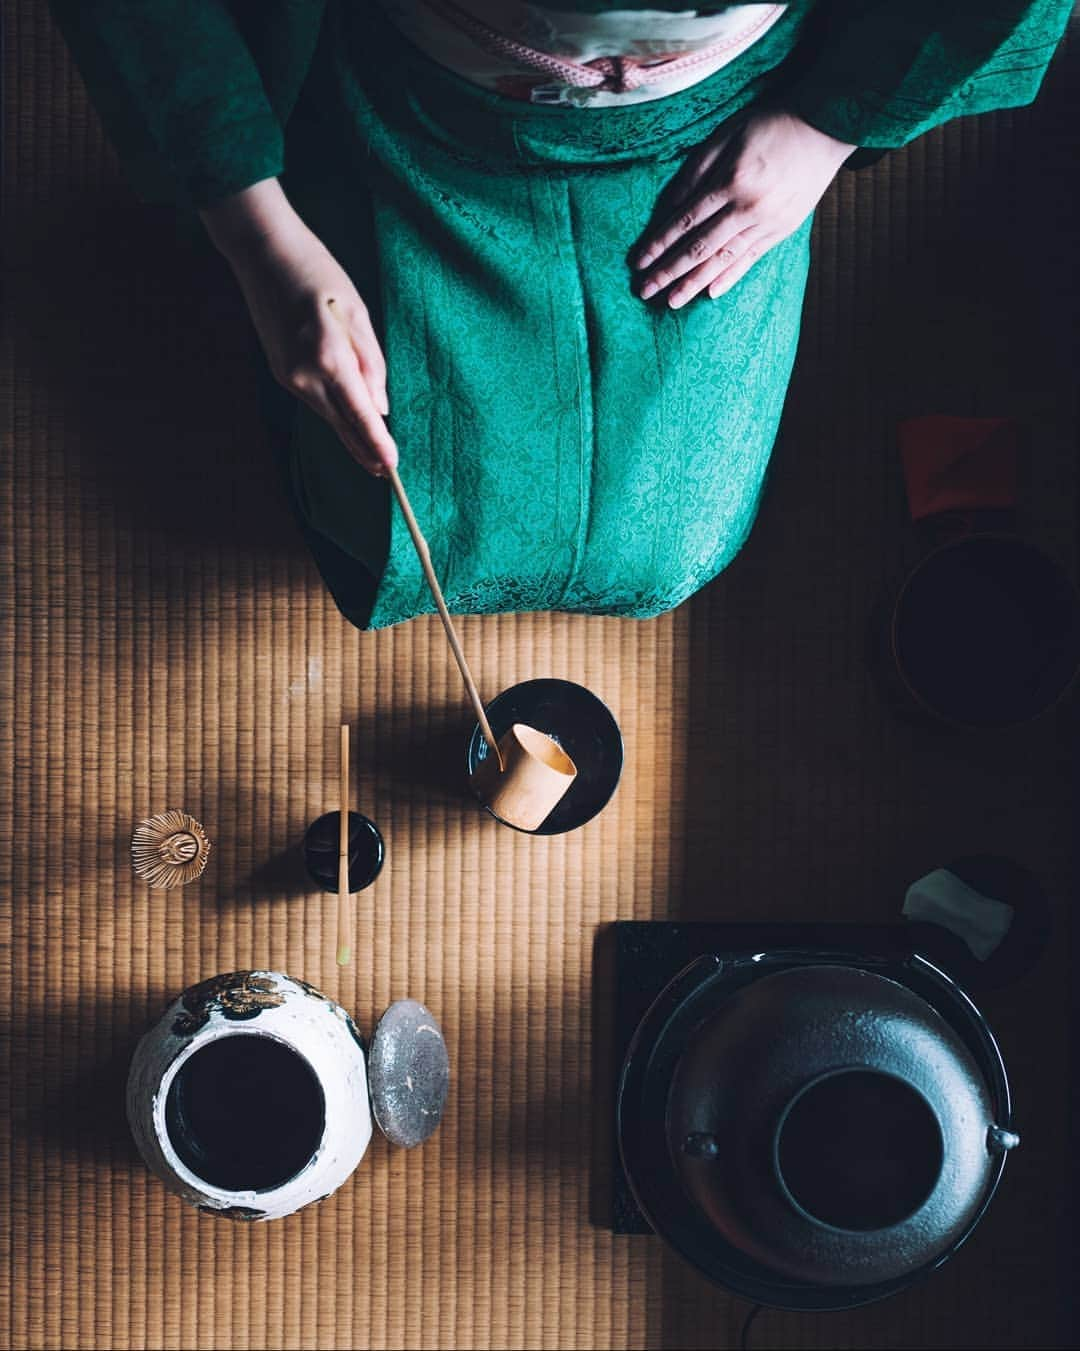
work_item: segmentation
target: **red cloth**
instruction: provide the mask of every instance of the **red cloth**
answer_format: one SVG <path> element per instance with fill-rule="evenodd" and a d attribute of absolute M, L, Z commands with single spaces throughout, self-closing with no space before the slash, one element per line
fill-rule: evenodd
<path fill-rule="evenodd" d="M 898 432 L 910 512 L 914 522 L 944 512 L 1007 509 L 1015 507 L 1018 440 L 1018 425 L 1009 419 L 965 418 L 933 415 L 900 422 Z"/>

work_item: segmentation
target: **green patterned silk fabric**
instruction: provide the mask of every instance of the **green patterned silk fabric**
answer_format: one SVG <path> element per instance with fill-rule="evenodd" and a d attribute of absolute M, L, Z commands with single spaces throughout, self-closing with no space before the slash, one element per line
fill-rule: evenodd
<path fill-rule="evenodd" d="M 730 561 L 750 530 L 793 362 L 807 265 L 809 224 L 767 256 L 729 296 L 673 312 L 633 294 L 627 254 L 650 217 L 658 196 L 686 152 L 754 93 L 750 68 L 656 103 L 613 109 L 532 108 L 470 86 L 415 54 L 380 66 L 364 54 L 392 42 L 341 6 L 316 57 L 312 118 L 301 109 L 307 182 L 290 181 L 290 191 L 366 295 L 381 294 L 392 431 L 401 449 L 401 474 L 426 534 L 450 609 L 466 614 L 543 608 L 649 617 L 678 604 Z M 394 507 L 384 563 L 387 487 L 359 469 L 321 419 L 303 407 L 297 415 L 291 472 L 302 514 L 312 528 L 381 577 L 369 623 L 380 628 L 434 608 L 403 520 Z M 322 181 L 311 166 L 334 128 L 345 128 Z M 334 186 L 343 169 L 366 185 L 344 205 Z M 764 49 L 755 69 L 770 68 Z"/>
<path fill-rule="evenodd" d="M 53 0 L 53 6 L 130 173 L 145 196 L 201 206 L 282 170 L 291 200 L 347 268 L 374 313 L 389 366 L 390 427 L 401 449 L 401 470 L 452 608 L 463 613 L 548 608 L 649 617 L 679 603 L 730 562 L 752 527 L 794 357 L 807 267 L 810 222 L 760 260 L 728 295 L 674 312 L 633 295 L 628 255 L 685 154 L 721 123 L 766 94 L 830 134 L 868 148 L 896 147 L 952 116 L 1031 101 L 1070 10 L 1066 0 L 938 5 L 925 0 L 796 0 L 773 28 L 731 64 L 682 94 L 622 108 L 534 107 L 478 89 L 424 58 L 398 35 L 371 0 Z M 356 624 L 382 628 L 433 608 L 403 522 L 383 483 L 364 474 L 317 416 L 278 392 L 270 394 L 289 491 L 322 572 L 342 611 Z"/>

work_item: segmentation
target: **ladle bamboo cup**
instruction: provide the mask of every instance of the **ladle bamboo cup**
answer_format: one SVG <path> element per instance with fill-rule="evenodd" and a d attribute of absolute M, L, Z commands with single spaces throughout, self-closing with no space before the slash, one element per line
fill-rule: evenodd
<path fill-rule="evenodd" d="M 514 723 L 500 738 L 499 749 L 504 767 L 500 773 L 490 757 L 482 761 L 473 775 L 474 786 L 496 817 L 524 831 L 535 831 L 546 819 L 571 786 L 577 774 L 575 763 L 553 739 L 526 724 Z"/>
<path fill-rule="evenodd" d="M 387 466 L 386 473 L 410 534 L 452 652 L 457 663 L 482 732 L 492 753 L 484 763 L 489 767 L 484 775 L 474 773 L 474 786 L 499 818 L 522 830 L 536 830 L 568 789 L 576 775 L 576 766 L 555 741 L 536 729 L 515 723 L 500 741 L 495 739 L 432 565 L 429 546 L 421 531 L 396 468 Z M 337 321 L 346 327 L 332 298 L 327 303 Z"/>

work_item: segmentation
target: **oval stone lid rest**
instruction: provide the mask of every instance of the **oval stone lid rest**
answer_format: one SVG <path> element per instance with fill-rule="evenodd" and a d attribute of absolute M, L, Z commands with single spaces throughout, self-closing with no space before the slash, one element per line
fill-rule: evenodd
<path fill-rule="evenodd" d="M 384 1012 L 373 1033 L 368 1058 L 369 1088 L 373 1113 L 376 1123 L 391 1143 L 408 1148 L 424 1143 L 439 1125 L 449 1090 L 449 1056 L 441 1028 L 432 1013 L 417 1000 L 406 999 L 395 1002 Z"/>

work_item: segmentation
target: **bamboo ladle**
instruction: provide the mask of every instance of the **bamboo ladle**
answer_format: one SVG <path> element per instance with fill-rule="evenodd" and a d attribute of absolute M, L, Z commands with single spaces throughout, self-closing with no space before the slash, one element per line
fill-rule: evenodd
<path fill-rule="evenodd" d="M 456 632 L 432 564 L 430 549 L 417 521 L 396 468 L 387 466 L 385 470 L 410 534 L 452 652 L 457 663 L 484 738 L 493 754 L 480 765 L 473 777 L 474 785 L 496 816 L 519 829 L 530 831 L 541 825 L 573 783 L 577 770 L 572 760 L 552 738 L 534 728 L 516 722 L 499 740 L 495 738 Z M 338 322 L 345 326 L 332 298 L 327 303 Z"/>
<path fill-rule="evenodd" d="M 410 533 L 451 648 L 459 668 L 483 734 L 493 754 L 482 762 L 473 776 L 474 786 L 497 817 L 525 831 L 535 830 L 545 820 L 570 787 L 578 771 L 572 760 L 551 737 L 525 724 L 515 723 L 496 741 L 455 630 L 431 561 L 430 550 L 417 522 L 396 468 L 387 468 L 387 474 Z"/>
<path fill-rule="evenodd" d="M 412 539 L 428 584 L 435 602 L 450 647 L 460 671 L 483 734 L 497 759 L 500 773 L 505 769 L 504 757 L 493 733 L 450 615 L 432 564 L 429 546 L 421 531 L 396 468 L 388 467 L 386 472 Z"/>

